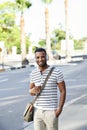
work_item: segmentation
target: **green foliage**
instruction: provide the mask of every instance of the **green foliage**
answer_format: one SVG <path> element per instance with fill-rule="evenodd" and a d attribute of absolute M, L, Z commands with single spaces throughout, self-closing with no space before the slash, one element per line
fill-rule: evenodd
<path fill-rule="evenodd" d="M 0 25 L 4 28 L 10 27 L 14 25 L 15 23 L 14 19 L 16 18 L 14 11 L 15 7 L 15 4 L 11 2 L 6 2 L 1 4 L 0 5 Z"/>
<path fill-rule="evenodd" d="M 41 46 L 39 47 L 45 47 L 46 46 L 46 42 L 45 39 L 41 39 L 38 44 Z"/>
<path fill-rule="evenodd" d="M 8 53 L 11 53 L 13 45 L 14 46 L 15 46 L 19 47 L 20 45 L 19 46 L 20 42 L 19 44 L 20 38 L 19 40 L 20 36 L 20 33 L 17 26 L 14 25 L 9 31 L 6 31 L 0 32 L 1 38 L 0 40 L 4 41 L 5 45 L 5 46 L 7 49 Z"/>
<path fill-rule="evenodd" d="M 78 40 L 74 39 L 74 48 L 77 49 L 84 49 L 84 43 L 86 43 L 87 41 L 87 37 L 83 37 L 83 38 Z"/>
<path fill-rule="evenodd" d="M 30 0 L 15 0 L 18 8 L 22 13 L 24 10 L 24 9 L 29 8 L 30 8 L 31 4 L 32 5 L 29 1 Z"/>
<path fill-rule="evenodd" d="M 15 11 L 15 3 L 10 2 L 7 2 L 0 4 L 0 41 L 4 41 L 6 49 L 7 49 L 7 53 L 11 53 L 12 51 L 12 47 L 15 46 L 17 47 L 17 53 L 21 53 L 20 42 L 20 31 L 18 27 L 18 26 L 15 25 L 15 20 L 16 16 Z M 28 47 L 30 44 L 29 38 L 26 36 L 26 46 L 28 52 Z"/>
<path fill-rule="evenodd" d="M 52 34 L 53 35 L 51 39 L 51 43 L 52 49 L 56 49 L 60 50 L 61 42 L 61 40 L 65 39 L 65 35 L 66 35 L 64 30 L 59 29 L 55 29 Z"/>
<path fill-rule="evenodd" d="M 53 34 L 56 41 L 58 42 L 64 39 L 65 39 L 65 34 L 66 36 L 65 31 L 58 29 L 57 29 L 53 31 Z"/>
<path fill-rule="evenodd" d="M 14 32 L 15 20 L 16 17 L 14 9 L 15 9 L 15 4 L 12 2 L 5 2 L 1 4 L 0 5 L 0 37 L 1 35 L 0 39 L 2 42 L 3 40 L 5 44 L 8 51 L 9 52 L 11 52 L 11 47 L 12 49 L 13 44 L 15 44 L 13 41 L 15 40 L 14 36 L 16 36 L 12 33 Z"/>
<path fill-rule="evenodd" d="M 54 0 L 42 0 L 42 2 L 44 2 L 45 4 L 49 4 Z"/>
<path fill-rule="evenodd" d="M 52 49 L 55 49 L 60 50 L 61 48 L 61 40 L 65 40 L 66 38 L 66 32 L 62 29 L 62 25 L 60 24 L 58 29 L 55 29 L 52 33 L 51 43 Z M 69 39 L 72 39 L 73 38 L 72 35 L 69 35 Z"/>
<path fill-rule="evenodd" d="M 74 40 L 74 48 L 80 50 L 78 49 L 83 49 L 84 47 L 83 40 Z"/>

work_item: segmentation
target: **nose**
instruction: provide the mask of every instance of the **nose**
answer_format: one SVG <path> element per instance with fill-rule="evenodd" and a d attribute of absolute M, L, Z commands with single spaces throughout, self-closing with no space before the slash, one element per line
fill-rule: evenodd
<path fill-rule="evenodd" d="M 39 61 L 42 61 L 42 58 L 40 56 Z"/>

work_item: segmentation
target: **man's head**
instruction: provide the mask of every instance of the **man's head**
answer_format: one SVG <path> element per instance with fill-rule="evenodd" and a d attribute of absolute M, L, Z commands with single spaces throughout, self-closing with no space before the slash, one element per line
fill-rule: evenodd
<path fill-rule="evenodd" d="M 43 67 L 47 66 L 47 57 L 46 50 L 42 48 L 37 48 L 35 51 L 35 55 L 36 61 L 39 67 Z"/>

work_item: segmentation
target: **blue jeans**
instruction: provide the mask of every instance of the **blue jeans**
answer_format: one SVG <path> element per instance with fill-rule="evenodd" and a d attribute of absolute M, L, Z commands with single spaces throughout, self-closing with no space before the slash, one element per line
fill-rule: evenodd
<path fill-rule="evenodd" d="M 56 116 L 54 111 L 52 110 L 48 111 L 50 110 L 46 110 L 36 109 L 35 107 L 34 116 L 34 130 L 47 130 L 45 129 L 50 130 L 58 130 L 58 118 Z"/>

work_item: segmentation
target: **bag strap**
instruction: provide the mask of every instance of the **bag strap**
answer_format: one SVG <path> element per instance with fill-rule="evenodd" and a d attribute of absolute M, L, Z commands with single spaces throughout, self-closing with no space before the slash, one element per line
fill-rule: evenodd
<path fill-rule="evenodd" d="M 40 93 L 37 94 L 35 98 L 31 103 L 33 105 L 36 100 L 44 88 L 47 82 L 49 77 L 50 77 L 51 74 L 54 69 L 54 67 L 52 67 L 47 76 L 45 79 L 45 80 L 41 88 L 41 89 Z"/>

